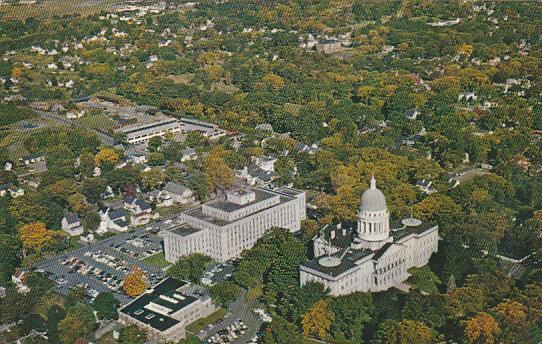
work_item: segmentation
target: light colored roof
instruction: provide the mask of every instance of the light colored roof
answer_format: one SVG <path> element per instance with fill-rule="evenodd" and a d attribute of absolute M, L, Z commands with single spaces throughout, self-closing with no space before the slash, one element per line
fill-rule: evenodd
<path fill-rule="evenodd" d="M 369 211 L 374 212 L 387 210 L 386 200 L 384 194 L 380 190 L 376 188 L 376 181 L 373 176 L 371 180 L 370 188 L 365 191 L 362 196 L 360 206 L 360 212 Z"/>

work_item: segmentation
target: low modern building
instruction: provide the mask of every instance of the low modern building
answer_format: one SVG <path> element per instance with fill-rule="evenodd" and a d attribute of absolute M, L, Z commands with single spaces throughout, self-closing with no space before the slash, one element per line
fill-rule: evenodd
<path fill-rule="evenodd" d="M 175 262 L 181 257 L 197 253 L 201 253 L 221 262 L 240 256 L 241 252 L 246 249 L 250 249 L 265 232 L 273 227 L 279 227 L 295 232 L 300 229 L 301 221 L 306 218 L 305 192 L 289 188 L 282 188 L 275 190 L 259 188 L 248 188 L 227 192 L 223 197 L 182 213 L 181 219 L 184 223 L 176 228 L 163 232 L 165 251 L 165 257 L 168 261 Z"/>
<path fill-rule="evenodd" d="M 400 286 L 409 276 L 408 270 L 412 267 L 421 267 L 427 264 L 431 256 L 438 248 L 438 226 L 431 223 L 423 223 L 419 219 L 408 218 L 395 225 L 390 224 L 390 216 L 383 193 L 376 186 L 376 182 L 373 177 L 370 188 L 363 193 L 358 214 L 357 226 L 350 228 L 341 224 L 325 227 L 317 237 L 313 238 L 315 259 L 300 266 L 300 282 L 302 286 L 310 282 L 322 283 L 334 296 L 345 295 L 358 291 L 365 292 L 377 292 Z"/>
<path fill-rule="evenodd" d="M 210 140 L 216 140 L 221 137 L 226 136 L 226 131 L 220 128 L 216 125 L 211 123 L 201 121 L 191 118 L 183 117 L 180 121 L 183 126 L 183 132 L 197 131 L 201 133 Z"/>
<path fill-rule="evenodd" d="M 176 343 L 186 337 L 186 326 L 198 319 L 206 317 L 213 313 L 217 308 L 202 288 L 173 278 L 168 278 L 119 310 L 119 320 L 127 324 L 133 324 L 147 332 L 149 341 L 155 343 Z"/>
<path fill-rule="evenodd" d="M 149 140 L 150 138 L 158 136 L 162 137 L 169 133 L 174 133 L 181 132 L 182 124 L 177 119 L 165 117 L 151 122 L 134 124 L 123 126 L 115 131 L 125 134 L 127 142 L 131 144 L 138 144 Z"/>

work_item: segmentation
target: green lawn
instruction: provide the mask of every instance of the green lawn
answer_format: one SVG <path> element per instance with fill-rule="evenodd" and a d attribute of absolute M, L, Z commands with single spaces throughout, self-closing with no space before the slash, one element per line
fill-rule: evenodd
<path fill-rule="evenodd" d="M 77 122 L 83 125 L 84 127 L 92 129 L 110 130 L 118 124 L 107 115 L 103 114 L 104 115 L 87 115 L 75 120 Z"/>
<path fill-rule="evenodd" d="M 171 265 L 171 263 L 166 260 L 163 252 L 158 252 L 160 253 L 155 254 L 144 259 L 143 260 L 145 263 L 158 268 L 162 269 Z"/>
<path fill-rule="evenodd" d="M 196 334 L 210 324 L 214 323 L 218 320 L 223 318 L 226 312 L 224 308 L 219 308 L 219 309 L 207 317 L 205 318 L 199 319 L 192 323 L 186 326 L 187 333 L 188 332 L 192 334 Z"/>
<path fill-rule="evenodd" d="M 166 218 L 178 214 L 184 210 L 184 207 L 179 205 L 173 205 L 169 207 L 157 207 L 157 211 L 160 215 L 161 218 Z"/>

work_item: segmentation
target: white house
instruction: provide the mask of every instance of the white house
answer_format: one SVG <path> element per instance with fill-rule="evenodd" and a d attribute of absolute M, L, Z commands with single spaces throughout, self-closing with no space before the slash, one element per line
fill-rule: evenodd
<path fill-rule="evenodd" d="M 143 225 L 148 223 L 152 219 L 158 218 L 158 213 L 153 214 L 151 206 L 143 200 L 141 199 L 131 197 L 127 197 L 124 201 L 124 205 L 125 209 L 131 213 L 131 225 Z"/>
<path fill-rule="evenodd" d="M 15 268 L 15 273 L 11 276 L 13 284 L 14 283 L 15 284 L 17 288 L 17 292 L 22 294 L 26 294 L 31 291 L 30 290 L 30 289 L 27 285 L 27 276 L 26 272 L 19 268 Z"/>
<path fill-rule="evenodd" d="M 191 160 L 196 160 L 198 156 L 196 150 L 193 148 L 189 147 L 185 149 L 182 152 L 181 162 L 183 162 Z"/>
<path fill-rule="evenodd" d="M 168 196 L 172 203 L 186 204 L 195 200 L 192 190 L 180 184 L 172 182 L 168 182 L 162 191 L 162 196 Z"/>
<path fill-rule="evenodd" d="M 274 174 L 275 170 L 274 166 L 277 160 L 277 158 L 276 157 L 268 156 L 262 156 L 260 157 L 254 157 L 253 160 L 255 165 L 261 169 L 267 172 L 272 172 Z"/>
<path fill-rule="evenodd" d="M 62 229 L 65 232 L 69 235 L 73 237 L 74 236 L 79 236 L 83 234 L 84 230 L 84 229 L 77 214 L 73 213 L 70 213 L 62 219 L 61 223 Z"/>
<path fill-rule="evenodd" d="M 100 212 L 100 216 L 101 222 L 99 227 L 97 231 L 99 233 L 104 233 L 110 230 L 118 231 L 123 232 L 128 230 L 129 226 L 123 209 L 116 209 L 108 208 Z"/>
<path fill-rule="evenodd" d="M 433 182 L 425 179 L 419 179 L 418 181 L 417 179 L 416 185 L 421 191 L 427 194 L 431 194 L 437 191 L 433 186 L 432 187 Z"/>

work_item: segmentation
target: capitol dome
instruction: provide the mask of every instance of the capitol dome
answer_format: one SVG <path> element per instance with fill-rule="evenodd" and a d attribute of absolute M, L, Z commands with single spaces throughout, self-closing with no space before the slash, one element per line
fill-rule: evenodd
<path fill-rule="evenodd" d="M 370 188 L 365 191 L 362 196 L 360 206 L 360 212 L 378 212 L 387 210 L 386 200 L 384 194 L 380 190 L 376 188 L 376 181 L 374 175 L 371 180 Z"/>
<path fill-rule="evenodd" d="M 358 224 L 357 233 L 361 243 L 365 248 L 374 249 L 378 249 L 389 240 L 389 215 L 384 194 L 376 187 L 376 181 L 373 175 L 370 184 L 370 188 L 363 193 L 360 204 L 360 208 L 358 214 Z"/>

